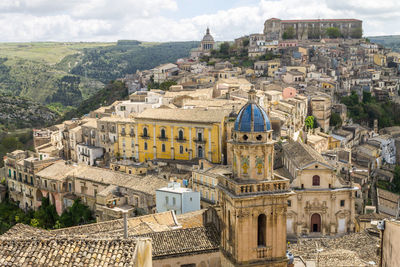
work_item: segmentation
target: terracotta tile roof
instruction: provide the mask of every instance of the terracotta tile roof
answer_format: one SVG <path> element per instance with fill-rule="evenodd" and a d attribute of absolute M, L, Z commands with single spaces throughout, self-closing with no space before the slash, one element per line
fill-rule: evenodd
<path fill-rule="evenodd" d="M 152 109 L 148 109 L 143 111 L 143 112 L 136 116 L 136 120 L 144 119 L 157 120 L 178 121 L 193 122 L 208 123 L 210 122 L 219 123 L 223 121 L 225 117 L 229 112 L 229 110 L 211 109 Z"/>
<path fill-rule="evenodd" d="M 312 22 L 347 22 L 361 22 L 361 20 L 355 19 L 302 19 L 298 20 L 281 20 L 281 22 L 286 23 L 295 23 L 299 22 L 303 23 Z"/>
<path fill-rule="evenodd" d="M 114 220 L 103 222 L 72 227 L 54 230 L 50 231 L 51 234 L 59 235 L 72 236 L 98 237 L 101 236 L 110 237 L 123 236 L 123 222 L 122 218 L 117 220 Z M 179 227 L 178 223 L 175 219 L 171 210 L 166 212 L 158 213 L 141 216 L 128 219 L 128 225 L 129 233 L 135 235 L 139 234 L 148 233 L 149 229 L 154 232 L 159 231 L 164 231 L 169 229 L 173 229 Z"/>
<path fill-rule="evenodd" d="M 205 253 L 219 250 L 220 237 L 219 234 L 213 226 L 208 226 L 204 227 L 200 227 L 167 231 L 142 235 L 142 237 L 151 237 L 153 244 L 153 259 L 170 257 L 175 256 L 182 256 L 186 254 L 190 254 Z"/>
<path fill-rule="evenodd" d="M 290 155 L 290 160 L 299 168 L 303 168 L 310 164 L 314 162 L 319 162 L 326 165 L 330 166 L 323 157 L 323 156 L 309 146 L 299 142 L 289 142 L 291 143 L 287 143 L 283 144 L 283 150 L 288 154 L 286 155 Z"/>
<path fill-rule="evenodd" d="M 133 236 L 127 239 L 115 238 L 101 238 L 53 237 L 41 236 L 27 236 L 18 239 L 8 236 L 0 236 L 0 265 L 3 266 L 131 266 L 134 260 L 133 256 L 136 242 Z M 138 237 L 148 237 L 152 239 L 152 249 L 153 259 L 157 259 L 218 251 L 219 247 L 220 238 L 215 228 L 211 226 L 186 229 L 180 229 L 146 234 Z"/>

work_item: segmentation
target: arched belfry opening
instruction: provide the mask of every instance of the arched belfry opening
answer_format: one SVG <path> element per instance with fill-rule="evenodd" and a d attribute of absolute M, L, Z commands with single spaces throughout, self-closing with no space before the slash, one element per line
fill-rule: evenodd
<path fill-rule="evenodd" d="M 265 247 L 266 245 L 266 218 L 265 214 L 260 214 L 258 217 L 258 222 L 257 243 L 258 247 Z"/>

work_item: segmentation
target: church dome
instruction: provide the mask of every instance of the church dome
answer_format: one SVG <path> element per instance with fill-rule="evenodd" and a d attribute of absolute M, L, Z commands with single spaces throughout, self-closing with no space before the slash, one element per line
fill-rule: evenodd
<path fill-rule="evenodd" d="M 208 29 L 207 27 L 206 33 L 203 38 L 202 41 L 205 42 L 214 42 L 214 40 L 211 34 L 210 33 L 209 27 Z"/>
<path fill-rule="evenodd" d="M 241 108 L 235 122 L 234 126 L 234 130 L 244 132 L 263 132 L 271 130 L 271 124 L 267 114 L 262 107 L 255 103 L 255 90 L 249 92 L 249 102 Z"/>

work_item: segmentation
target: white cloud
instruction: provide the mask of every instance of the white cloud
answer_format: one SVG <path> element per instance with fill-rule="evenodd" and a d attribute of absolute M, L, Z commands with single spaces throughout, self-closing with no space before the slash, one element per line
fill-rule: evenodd
<path fill-rule="evenodd" d="M 242 7 L 229 8 L 230 1 L 226 1 L 227 9 L 218 11 L 208 14 L 199 14 L 193 18 L 176 19 L 170 16 L 179 12 L 184 12 L 183 7 L 179 7 L 176 0 L 45 0 L 0 0 L 0 41 L 43 41 L 47 40 L 60 41 L 115 41 L 119 39 L 132 39 L 152 41 L 191 40 L 199 40 L 204 33 L 206 26 L 210 26 L 212 33 L 217 40 L 230 40 L 243 35 L 256 32 L 262 32 L 264 21 L 269 18 L 276 17 L 284 19 L 317 18 L 358 18 L 364 21 L 364 33 L 368 35 L 383 34 L 400 34 L 400 1 L 390 0 L 324 0 L 261 0 L 255 5 L 246 6 L 246 1 L 242 1 Z M 189 6 L 188 2 L 184 4 Z"/>

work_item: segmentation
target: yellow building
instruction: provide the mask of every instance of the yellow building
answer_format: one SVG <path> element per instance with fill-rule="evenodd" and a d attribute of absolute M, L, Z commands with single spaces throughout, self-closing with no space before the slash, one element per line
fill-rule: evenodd
<path fill-rule="evenodd" d="M 386 60 L 386 56 L 382 54 L 374 54 L 374 64 L 381 66 L 385 66 L 387 65 Z"/>
<path fill-rule="evenodd" d="M 272 61 L 268 61 L 267 66 L 268 64 L 268 77 L 273 77 L 275 72 L 277 71 L 280 66 L 280 60 L 270 60 Z"/>
<path fill-rule="evenodd" d="M 118 140 L 117 145 L 118 143 L 118 148 L 115 152 L 115 156 L 119 157 L 130 158 L 135 158 L 135 123 L 134 119 L 130 118 L 126 118 L 128 119 L 120 119 L 117 123 Z"/>
<path fill-rule="evenodd" d="M 135 146 L 134 153 L 134 157 L 141 162 L 154 159 L 191 160 L 197 158 L 205 158 L 214 163 L 221 163 L 224 146 L 225 133 L 224 120 L 227 111 L 216 109 L 148 109 L 136 116 L 133 137 L 128 140 L 126 133 L 125 149 L 126 154 L 128 157 L 128 150 L 127 146 Z"/>

